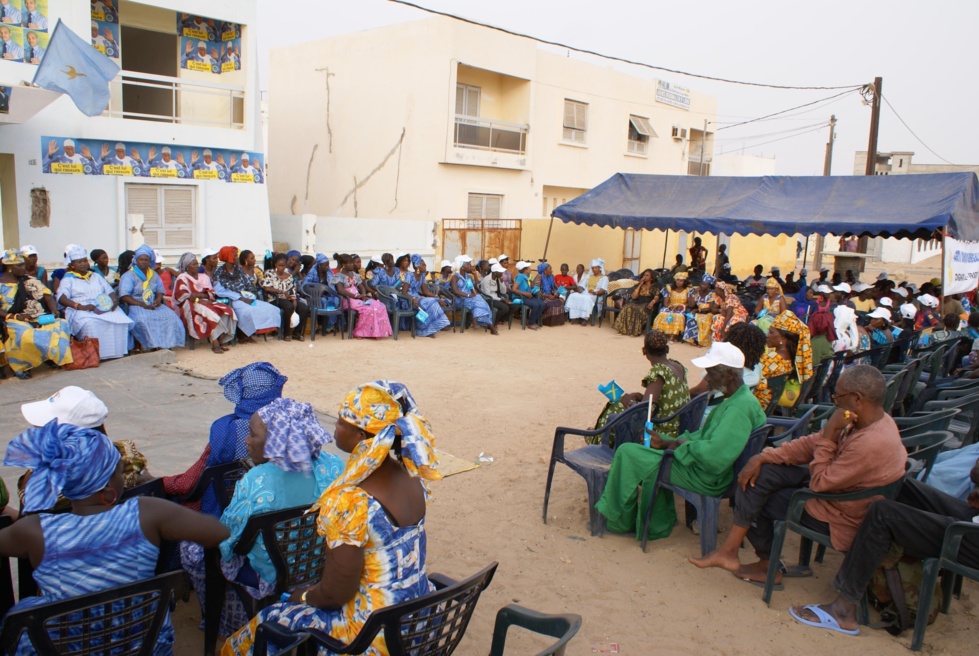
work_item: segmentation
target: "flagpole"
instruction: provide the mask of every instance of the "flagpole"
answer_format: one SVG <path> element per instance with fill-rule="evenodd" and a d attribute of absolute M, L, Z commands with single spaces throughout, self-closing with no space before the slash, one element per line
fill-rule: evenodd
<path fill-rule="evenodd" d="M 38 65 L 35 70 L 35 74 L 32 79 L 31 86 L 37 86 L 35 81 L 42 68 L 45 64 L 47 58 L 42 58 L 41 62 Z M 53 39 L 58 30 L 62 24 L 62 20 L 59 17 L 55 26 L 48 40 L 48 44 Z"/>

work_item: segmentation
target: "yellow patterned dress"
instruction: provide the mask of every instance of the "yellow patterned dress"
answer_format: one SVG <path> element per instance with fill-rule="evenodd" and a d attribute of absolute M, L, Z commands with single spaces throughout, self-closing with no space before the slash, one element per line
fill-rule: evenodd
<path fill-rule="evenodd" d="M 73 362 L 70 346 L 70 337 L 67 321 L 56 317 L 52 323 L 42 326 L 9 317 L 6 319 L 7 339 L 3 345 L 8 363 L 13 371 L 18 374 L 23 374 L 49 360 L 59 366 Z M 45 295 L 50 295 L 50 290 L 35 278 L 28 277 L 23 283 L 25 288 L 26 296 L 22 313 L 32 320 L 47 312 L 41 301 Z M 17 294 L 18 284 L 0 282 L 0 309 L 9 313 Z"/>
<path fill-rule="evenodd" d="M 679 290 L 671 287 L 663 303 L 663 308 L 654 319 L 653 328 L 669 335 L 680 335 L 684 332 L 686 319 L 685 314 L 686 305 L 690 290 L 685 287 Z"/>

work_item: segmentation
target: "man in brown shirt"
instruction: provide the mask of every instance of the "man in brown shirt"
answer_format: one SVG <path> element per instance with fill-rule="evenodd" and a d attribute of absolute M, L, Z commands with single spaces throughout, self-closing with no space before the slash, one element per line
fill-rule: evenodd
<path fill-rule="evenodd" d="M 821 431 L 764 451 L 748 461 L 739 476 L 732 529 L 725 543 L 711 554 L 690 561 L 700 567 L 722 567 L 749 581 L 763 582 L 767 576 L 775 522 L 785 518 L 790 498 L 795 490 L 807 487 L 819 493 L 842 493 L 890 484 L 904 475 L 907 455 L 895 423 L 882 407 L 886 391 L 886 382 L 878 370 L 868 365 L 857 365 L 844 371 L 839 378 L 833 399 L 838 408 Z M 879 497 L 842 503 L 818 499 L 807 500 L 802 519 L 804 525 L 830 535 L 834 549 L 848 550 L 870 504 Z M 752 543 L 760 560 L 750 565 L 741 565 L 737 552 L 745 536 Z"/>

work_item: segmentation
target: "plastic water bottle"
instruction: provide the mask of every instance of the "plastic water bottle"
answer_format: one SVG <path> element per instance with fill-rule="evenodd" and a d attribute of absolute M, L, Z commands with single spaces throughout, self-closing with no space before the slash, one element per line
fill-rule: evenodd
<path fill-rule="evenodd" d="M 651 422 L 647 422 L 644 427 L 643 446 L 650 449 L 651 443 L 651 433 L 653 430 L 654 426 Z"/>

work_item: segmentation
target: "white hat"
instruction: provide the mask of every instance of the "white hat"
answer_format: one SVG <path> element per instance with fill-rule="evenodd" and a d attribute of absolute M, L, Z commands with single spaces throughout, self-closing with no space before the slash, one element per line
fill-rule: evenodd
<path fill-rule="evenodd" d="M 893 308 L 893 300 L 888 297 L 881 297 L 878 302 L 880 306 L 885 306 L 889 308 Z"/>
<path fill-rule="evenodd" d="M 445 268 L 446 267 L 452 267 L 452 263 L 448 260 L 443 259 L 440 264 L 440 270 Z"/>
<path fill-rule="evenodd" d="M 491 272 L 494 273 L 502 273 L 506 272 L 506 269 L 497 263 L 495 263 L 491 265 Z"/>
<path fill-rule="evenodd" d="M 457 262 L 461 264 L 465 263 L 469 263 L 473 261 L 473 258 L 468 255 L 463 254 L 458 256 L 457 255 L 456 262 Z"/>
<path fill-rule="evenodd" d="M 73 147 L 75 146 L 75 142 L 71 139 L 65 139 L 63 142 L 63 147 Z"/>
<path fill-rule="evenodd" d="M 829 268 L 827 267 L 821 267 L 819 271 L 820 273 L 824 273 L 824 272 L 828 273 L 829 272 Z"/>
<path fill-rule="evenodd" d="M 169 146 L 163 146 L 161 150 L 161 154 L 171 154 L 171 150 Z"/>
<path fill-rule="evenodd" d="M 817 293 L 830 294 L 833 290 L 829 286 L 825 285 L 819 285 L 815 288 L 815 292 Z"/>
<path fill-rule="evenodd" d="M 91 27 L 92 27 L 97 29 L 99 26 L 97 22 L 93 20 L 91 22 Z"/>
<path fill-rule="evenodd" d="M 203 48 L 206 49 L 207 45 L 208 44 L 204 41 L 198 41 L 197 48 L 199 49 Z"/>
<path fill-rule="evenodd" d="M 593 259 L 590 263 L 590 265 L 593 269 L 595 267 L 604 268 L 604 261 L 599 258 L 595 258 L 597 259 Z"/>
<path fill-rule="evenodd" d="M 65 265 L 69 264 L 75 260 L 86 259 L 88 258 L 88 253 L 85 248 L 76 244 L 69 244 L 65 249 Z"/>
<path fill-rule="evenodd" d="M 939 304 L 939 300 L 935 296 L 928 294 L 923 294 L 918 297 L 918 301 L 922 304 L 930 308 L 937 308 Z"/>
<path fill-rule="evenodd" d="M 156 264 L 162 264 L 164 261 L 164 256 L 161 255 L 158 251 L 154 249 L 154 256 Z"/>
<path fill-rule="evenodd" d="M 497 258 L 498 262 L 502 262 L 504 260 L 508 260 L 509 258 L 509 256 L 505 254 L 502 254 Z"/>
<path fill-rule="evenodd" d="M 892 291 L 897 294 L 903 298 L 907 298 L 908 296 L 908 290 L 904 288 L 900 287 L 897 287 Z"/>
<path fill-rule="evenodd" d="M 372 255 L 369 261 L 375 262 L 381 264 L 383 264 L 381 257 L 383 256 L 379 255 Z"/>
<path fill-rule="evenodd" d="M 21 251 L 22 255 L 26 257 L 30 255 L 39 255 L 38 251 L 36 247 L 28 244 L 29 245 L 22 245 L 19 250 Z"/>
<path fill-rule="evenodd" d="M 526 268 L 530 267 L 532 265 L 528 262 L 524 261 L 521 260 L 516 263 L 516 269 L 517 271 L 521 271 Z"/>
<path fill-rule="evenodd" d="M 859 293 L 867 290 L 872 288 L 872 286 L 866 283 L 860 282 L 856 282 L 852 287 L 852 291 Z"/>
<path fill-rule="evenodd" d="M 871 319 L 878 318 L 884 319 L 890 321 L 892 314 L 887 308 L 883 307 L 879 307 L 867 315 Z"/>
<path fill-rule="evenodd" d="M 918 290 L 918 286 L 917 285 L 913 283 L 909 283 L 907 286 L 907 290 L 912 294 L 917 294 Z"/>
<path fill-rule="evenodd" d="M 714 342 L 705 355 L 699 358 L 695 358 L 691 361 L 694 366 L 703 369 L 708 369 L 719 365 L 723 365 L 734 368 L 743 368 L 745 363 L 744 354 L 740 349 L 732 344 L 725 342 Z"/>
<path fill-rule="evenodd" d="M 202 155 L 204 156 L 208 156 L 212 155 L 212 151 L 211 150 L 206 148 L 205 150 L 204 148 Z"/>
<path fill-rule="evenodd" d="M 125 144 L 121 142 L 117 142 L 115 145 L 114 150 L 125 150 Z"/>
<path fill-rule="evenodd" d="M 248 153 L 242 153 L 240 158 L 242 161 L 246 160 L 250 160 L 250 157 Z"/>
<path fill-rule="evenodd" d="M 201 260 L 214 255 L 218 255 L 218 250 L 214 249 L 210 247 L 205 247 L 202 251 L 201 256 Z"/>
<path fill-rule="evenodd" d="M 845 282 L 841 282 L 840 284 L 832 287 L 833 290 L 849 294 L 852 290 L 849 284 Z"/>
<path fill-rule="evenodd" d="M 76 386 L 67 386 L 44 400 L 22 405 L 21 410 L 25 419 L 34 426 L 44 426 L 52 420 L 57 419 L 59 423 L 69 424 L 83 428 L 95 428 L 103 424 L 108 413 L 108 408 L 94 393 Z"/>
<path fill-rule="evenodd" d="M 906 303 L 901 305 L 899 309 L 901 316 L 907 319 L 914 319 L 917 313 L 917 309 L 915 305 L 911 303 Z"/>
<path fill-rule="evenodd" d="M 780 272 L 780 268 L 777 266 L 772 266 L 769 273 Z"/>
<path fill-rule="evenodd" d="M 807 276 L 808 274 L 808 273 L 807 269 L 803 268 L 800 272 L 800 276 Z"/>
<path fill-rule="evenodd" d="M 886 272 L 882 272 L 877 276 L 877 280 L 880 281 L 886 280 L 888 279 L 887 274 Z"/>
<path fill-rule="evenodd" d="M 494 265 L 498 264 L 498 259 L 496 258 L 490 258 L 488 261 L 491 266 Z"/>

